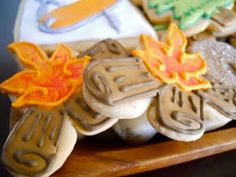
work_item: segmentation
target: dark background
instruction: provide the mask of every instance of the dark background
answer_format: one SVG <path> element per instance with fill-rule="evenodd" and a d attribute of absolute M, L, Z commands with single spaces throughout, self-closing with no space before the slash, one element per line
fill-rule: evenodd
<path fill-rule="evenodd" d="M 236 150 L 232 151 L 210 157 L 197 160 L 179 165 L 166 168 L 155 171 L 144 173 L 136 176 L 146 176 L 169 177 L 174 177 L 172 176 L 182 177 L 236 177 Z M 0 0 L 0 56 L 0 83 L 6 79 L 16 72 L 16 63 L 11 55 L 6 48 L 9 43 L 13 42 L 13 29 L 17 11 L 20 0 Z M 6 139 L 8 134 L 9 116 L 10 108 L 10 104 L 9 100 L 6 95 L 0 94 L 0 149 L 2 149 L 3 144 Z M 7 171 L 0 162 L 0 177 L 11 177 Z"/>

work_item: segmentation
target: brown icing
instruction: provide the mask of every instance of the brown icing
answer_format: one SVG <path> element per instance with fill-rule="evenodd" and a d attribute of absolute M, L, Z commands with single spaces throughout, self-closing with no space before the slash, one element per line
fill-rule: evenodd
<path fill-rule="evenodd" d="M 92 60 L 98 60 L 112 58 L 121 58 L 128 57 L 129 55 L 129 54 L 126 50 L 120 43 L 115 40 L 110 39 L 106 39 L 106 40 L 101 41 L 96 44 L 92 47 L 83 53 L 82 54 L 81 56 L 85 56 L 87 55 L 92 57 Z"/>
<path fill-rule="evenodd" d="M 180 90 L 177 86 L 172 84 L 173 85 L 165 85 L 160 88 L 155 100 L 150 107 L 148 111 L 148 118 L 152 125 L 156 128 L 159 124 L 166 128 L 175 132 L 181 133 L 183 134 L 194 135 L 204 131 L 204 123 L 202 115 L 202 103 L 200 97 L 190 92 L 184 92 Z"/>
<path fill-rule="evenodd" d="M 222 114 L 226 117 L 232 119 L 236 119 L 236 87 L 235 89 L 229 88 L 225 88 L 225 86 L 221 83 L 213 82 L 212 80 L 212 88 L 204 91 L 203 90 L 197 91 L 197 94 L 203 97 L 204 99 L 204 103 L 207 104 Z"/>
<path fill-rule="evenodd" d="M 83 98 L 82 93 L 83 92 L 78 92 L 80 93 L 75 94 L 70 100 L 65 103 L 65 108 L 68 114 L 73 120 L 79 132 L 83 134 L 87 134 L 91 133 L 95 131 L 97 132 L 104 131 L 104 129 L 106 129 L 110 127 L 118 121 L 118 120 L 113 119 L 108 117 L 106 117 L 97 112 L 93 111 L 86 103 Z"/>
<path fill-rule="evenodd" d="M 127 101 L 140 98 L 151 97 L 155 95 L 158 89 L 162 83 L 149 74 L 141 59 L 133 58 L 126 58 L 122 59 L 108 59 L 104 60 L 94 61 L 89 64 L 85 70 L 84 75 L 84 83 L 87 89 L 98 99 L 106 104 L 113 105 L 120 102 Z"/>
<path fill-rule="evenodd" d="M 52 167 L 56 159 L 56 155 L 60 139 L 61 133 L 65 120 L 64 113 L 60 111 L 60 108 L 56 109 L 52 111 L 48 110 L 42 110 L 35 108 L 30 108 L 21 118 L 12 130 L 4 146 L 2 153 L 2 159 L 4 163 L 13 173 L 20 174 L 28 176 L 40 176 L 48 172 Z"/>

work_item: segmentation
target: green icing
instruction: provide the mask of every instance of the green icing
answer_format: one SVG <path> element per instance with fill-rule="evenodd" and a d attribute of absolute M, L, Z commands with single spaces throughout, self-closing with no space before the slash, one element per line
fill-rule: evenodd
<path fill-rule="evenodd" d="M 192 26 L 193 25 L 201 19 L 207 19 L 211 18 L 213 13 L 217 11 L 217 8 L 222 7 L 226 7 L 231 6 L 234 2 L 234 0 L 148 0 L 148 7 L 151 9 L 155 9 L 156 13 L 159 14 L 159 15 L 171 10 L 173 11 L 174 19 L 179 20 L 179 26 L 181 29 L 185 29 Z"/>

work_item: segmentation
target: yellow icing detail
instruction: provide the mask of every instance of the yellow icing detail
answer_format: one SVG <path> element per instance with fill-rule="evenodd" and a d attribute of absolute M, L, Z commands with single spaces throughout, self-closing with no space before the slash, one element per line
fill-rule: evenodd
<path fill-rule="evenodd" d="M 27 69 L 23 70 L 4 82 L 0 86 L 0 90 L 4 92 L 15 94 L 19 98 L 11 105 L 17 108 L 26 106 L 33 105 L 41 106 L 46 108 L 50 108 L 58 106 L 68 99 L 71 95 L 79 89 L 81 89 L 83 78 L 83 71 L 91 58 L 87 56 L 79 59 L 73 57 L 71 49 L 61 44 L 57 48 L 53 54 L 49 59 L 44 51 L 35 44 L 23 42 L 9 44 L 9 49 L 17 55 L 19 60 Z"/>
<path fill-rule="evenodd" d="M 211 87 L 210 83 L 199 75 L 205 74 L 207 69 L 207 65 L 205 61 L 199 53 L 195 54 L 187 54 L 186 52 L 187 40 L 183 33 L 179 29 L 175 24 L 171 24 L 169 28 L 168 33 L 166 37 L 165 43 L 156 40 L 150 37 L 145 35 L 141 35 L 140 39 L 142 44 L 144 48 L 143 50 L 133 50 L 132 54 L 143 59 L 145 64 L 151 73 L 162 81 L 168 83 L 175 83 L 181 88 L 186 91 L 190 91 L 200 89 L 206 89 Z"/>
<path fill-rule="evenodd" d="M 40 23 L 44 23 L 47 19 L 52 18 L 56 20 L 51 26 L 51 28 L 55 29 L 60 28 L 67 27 L 75 24 L 99 13 L 105 10 L 116 3 L 118 1 L 116 0 L 80 0 L 80 1 L 73 3 L 57 9 L 48 14 L 44 16 L 40 19 Z"/>

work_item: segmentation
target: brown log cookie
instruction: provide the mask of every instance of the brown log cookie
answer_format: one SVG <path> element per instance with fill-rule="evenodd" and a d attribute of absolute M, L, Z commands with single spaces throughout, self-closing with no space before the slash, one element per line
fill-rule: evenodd
<path fill-rule="evenodd" d="M 82 93 L 83 92 L 78 92 L 80 93 L 75 94 L 72 98 L 65 103 L 65 108 L 68 114 L 72 119 L 78 132 L 84 135 L 94 135 L 102 132 L 113 126 L 118 120 L 119 119 L 114 118 L 110 118 L 102 115 L 99 113 L 92 110 L 87 104 L 84 100 Z"/>
<path fill-rule="evenodd" d="M 96 44 L 92 47 L 87 50 L 81 54 L 81 58 L 82 57 L 86 55 L 92 57 L 92 60 L 97 60 L 113 58 L 124 58 L 129 56 L 129 53 L 118 41 L 110 39 L 106 39 L 106 40 L 101 41 Z"/>
<path fill-rule="evenodd" d="M 176 140 L 183 141 L 192 141 L 200 138 L 203 134 L 205 130 L 202 111 L 202 107 L 201 98 L 191 92 L 184 92 L 179 89 L 176 85 L 165 85 L 160 88 L 155 100 L 149 108 L 148 113 L 148 118 L 151 123 L 156 130 L 166 136 Z"/>
<path fill-rule="evenodd" d="M 131 113 L 137 117 L 142 115 L 150 102 L 151 97 L 152 97 L 156 94 L 157 90 L 162 83 L 153 77 L 148 71 L 143 63 L 142 59 L 134 58 L 125 58 L 121 59 L 110 59 L 95 61 L 91 62 L 86 69 L 84 73 L 84 86 L 83 91 L 85 100 L 91 108 L 101 113 L 105 108 L 103 106 L 99 108 L 96 106 L 103 105 L 108 108 L 105 112 L 112 117 L 116 115 L 116 111 L 117 111 L 117 115 L 122 116 L 121 118 L 127 118 L 131 115 L 120 114 L 121 110 L 123 112 L 120 108 L 114 112 L 115 107 L 116 106 L 121 106 L 122 103 L 124 109 L 126 104 L 129 107 L 134 107 L 130 111 L 132 112 L 137 109 L 141 105 L 140 114 Z M 142 98 L 146 100 L 144 105 L 140 104 L 136 107 L 132 102 L 141 101 Z M 88 97 L 94 97 L 93 101 L 89 100 Z M 107 112 L 113 112 L 115 113 L 111 115 Z M 99 109 L 103 107 L 103 110 Z M 97 103 L 94 102 L 96 99 Z M 149 99 L 148 102 L 146 99 Z M 128 109 L 126 112 L 129 112 Z"/>
<path fill-rule="evenodd" d="M 69 119 L 63 111 L 59 108 L 52 111 L 48 110 L 40 110 L 36 108 L 30 108 L 21 118 L 12 130 L 3 148 L 2 155 L 2 159 L 4 163 L 8 168 L 10 172 L 16 175 L 18 174 L 28 176 L 48 176 L 57 170 L 56 169 L 62 165 L 71 152 L 76 142 L 77 138 L 76 132 L 71 123 Z"/>

